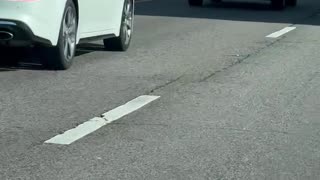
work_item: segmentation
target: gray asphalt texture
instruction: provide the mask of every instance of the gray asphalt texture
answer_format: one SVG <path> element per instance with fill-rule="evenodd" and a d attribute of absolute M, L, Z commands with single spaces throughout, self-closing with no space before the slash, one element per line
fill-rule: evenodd
<path fill-rule="evenodd" d="M 240 2 L 208 3 L 202 8 L 190 8 L 185 0 L 153 0 L 155 1 L 137 3 L 134 36 L 131 48 L 125 53 L 104 51 L 100 41 L 79 46 L 74 65 L 69 71 L 49 71 L 34 63 L 37 59 L 25 52 L 24 56 L 19 57 L 19 64 L 15 66 L 5 64 L 0 66 L 0 179 L 37 179 L 41 180 L 98 179 L 104 180 L 121 179 L 161 179 L 165 180 L 172 179 L 265 179 L 284 180 L 291 179 L 316 180 L 320 179 L 320 13 L 320 1 L 312 0 L 299 1 L 299 6 L 281 11 L 271 10 L 267 2 Z M 50 138 L 137 97 L 144 94 L 161 95 L 160 99 L 137 111 L 67 146 L 44 144 Z M 294 26 L 298 28 L 278 39 L 269 39 L 265 36 L 288 26 Z M 11 60 L 1 57 L 2 62 Z M 18 54 L 22 52 L 15 51 L 10 53 Z"/>

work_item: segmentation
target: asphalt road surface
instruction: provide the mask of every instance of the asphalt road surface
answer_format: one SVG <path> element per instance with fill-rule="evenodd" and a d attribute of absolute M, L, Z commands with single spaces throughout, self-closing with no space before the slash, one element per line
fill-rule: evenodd
<path fill-rule="evenodd" d="M 0 179 L 35 179 L 42 180 L 99 179 L 103 180 L 124 179 L 140 180 L 160 179 L 164 180 L 173 179 L 185 180 L 190 179 L 265 179 L 284 180 L 291 179 L 316 180 L 320 178 L 320 0 L 300 0 L 299 6 L 281 11 L 271 10 L 268 1 L 209 3 L 201 8 L 190 8 L 185 0 L 152 0 L 137 2 L 134 38 L 131 48 L 125 53 L 104 51 L 100 41 L 79 46 L 74 65 L 69 71 L 50 71 L 43 69 L 29 51 L 14 51 L 19 61 L 17 65 L 10 65 L 10 57 L 1 57 L 2 62 L 8 61 L 0 66 Z M 55 141 L 54 137 L 58 137 L 61 141 Z"/>

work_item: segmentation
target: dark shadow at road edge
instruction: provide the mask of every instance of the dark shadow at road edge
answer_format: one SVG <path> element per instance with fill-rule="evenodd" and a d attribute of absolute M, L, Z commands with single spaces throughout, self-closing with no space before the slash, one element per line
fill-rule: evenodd
<path fill-rule="evenodd" d="M 169 0 L 156 0 L 151 3 L 140 3 L 136 5 L 136 15 L 155 16 L 177 17 L 188 18 L 198 18 L 222 20 L 239 21 L 246 21 L 272 23 L 306 24 L 311 25 L 320 25 L 320 22 L 316 21 L 306 21 L 306 18 L 320 14 L 320 2 L 309 0 L 304 1 L 302 0 L 298 1 L 298 5 L 295 7 L 288 7 L 284 10 L 273 10 L 268 0 L 264 1 L 258 0 L 255 2 L 242 2 L 228 1 L 208 3 L 201 7 L 190 7 L 188 4 L 188 0 L 172 0 L 168 3 Z"/>

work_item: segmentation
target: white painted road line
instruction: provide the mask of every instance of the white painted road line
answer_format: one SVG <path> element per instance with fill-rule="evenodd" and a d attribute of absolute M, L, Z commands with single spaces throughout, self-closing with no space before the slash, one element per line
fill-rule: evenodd
<path fill-rule="evenodd" d="M 55 144 L 68 145 L 85 136 L 95 131 L 104 126 L 108 123 L 105 119 L 101 118 L 94 118 L 80 125 L 73 129 L 71 129 L 46 141 L 44 142 L 46 143 Z"/>
<path fill-rule="evenodd" d="M 273 33 L 265 37 L 270 38 L 277 38 L 291 31 L 296 29 L 296 27 L 287 27 L 279 31 Z"/>
<path fill-rule="evenodd" d="M 104 126 L 125 116 L 139 109 L 157 99 L 161 97 L 159 96 L 154 96 L 144 95 L 136 98 L 123 105 L 103 114 L 102 113 L 102 117 L 96 117 L 80 125 L 75 128 L 69 130 L 46 141 L 44 143 L 53 144 L 68 145 L 76 141 L 97 130 Z"/>
<path fill-rule="evenodd" d="M 107 120 L 108 122 L 112 122 L 123 117 L 124 116 L 133 112 L 139 109 L 157 99 L 161 97 L 159 96 L 153 96 L 143 95 L 145 96 L 140 96 L 137 98 L 132 100 L 127 103 L 112 110 L 103 114 L 102 113 L 103 118 Z"/>

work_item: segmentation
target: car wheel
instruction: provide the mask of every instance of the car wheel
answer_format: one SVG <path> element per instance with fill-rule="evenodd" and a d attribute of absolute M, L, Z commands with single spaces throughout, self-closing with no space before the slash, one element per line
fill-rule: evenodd
<path fill-rule="evenodd" d="M 279 10 L 283 10 L 285 8 L 286 4 L 286 1 L 285 3 L 286 0 L 271 0 L 271 2 L 273 9 Z"/>
<path fill-rule="evenodd" d="M 286 5 L 289 6 L 296 6 L 297 4 L 297 0 L 286 0 Z"/>
<path fill-rule="evenodd" d="M 65 9 L 61 24 L 61 25 L 58 42 L 57 46 L 44 48 L 43 52 L 42 52 L 44 60 L 44 64 L 47 68 L 51 69 L 60 70 L 65 70 L 69 68 L 72 64 L 76 49 L 76 41 L 78 25 L 77 22 L 77 13 L 76 8 L 74 4 L 71 0 L 68 0 Z"/>
<path fill-rule="evenodd" d="M 203 0 L 188 0 L 190 6 L 202 6 L 203 4 Z"/>
<path fill-rule="evenodd" d="M 119 37 L 104 39 L 104 45 L 107 50 L 120 51 L 126 51 L 128 48 L 130 44 L 132 37 L 133 30 L 134 16 L 134 7 L 133 0 L 125 0 L 124 7 L 123 6 L 122 20 L 120 29 L 120 33 Z"/>

